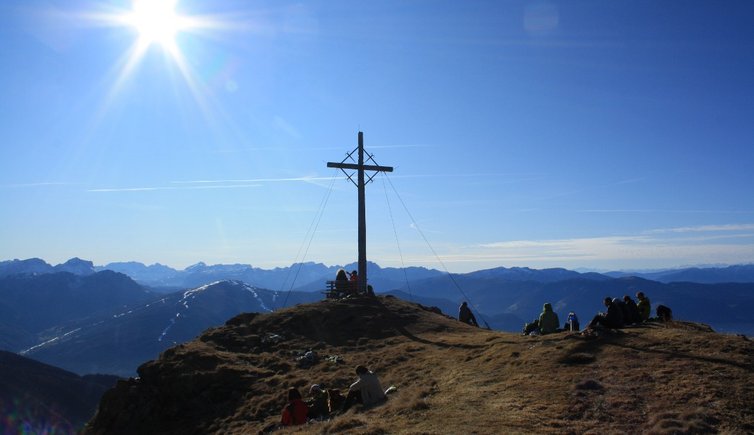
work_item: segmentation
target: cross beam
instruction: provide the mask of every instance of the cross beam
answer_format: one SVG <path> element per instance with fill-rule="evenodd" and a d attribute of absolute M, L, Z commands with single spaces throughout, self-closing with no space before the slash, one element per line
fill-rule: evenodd
<path fill-rule="evenodd" d="M 364 295 L 367 291 L 367 270 L 366 247 L 366 218 L 365 195 L 365 185 L 372 181 L 378 172 L 393 172 L 393 167 L 377 165 L 372 154 L 365 153 L 363 143 L 363 132 L 358 132 L 358 147 L 347 155 L 345 159 L 339 163 L 335 162 L 327 162 L 327 168 L 340 168 L 348 178 L 356 185 L 358 192 L 358 285 L 359 291 Z M 352 178 L 353 174 L 346 173 L 345 169 L 356 170 L 358 175 L 356 183 Z M 358 163 L 346 163 L 347 160 L 353 160 L 353 154 L 357 151 Z M 375 171 L 366 182 L 365 180 L 365 171 Z M 367 161 L 371 161 L 374 165 L 365 165 L 364 154 L 368 156 Z"/>

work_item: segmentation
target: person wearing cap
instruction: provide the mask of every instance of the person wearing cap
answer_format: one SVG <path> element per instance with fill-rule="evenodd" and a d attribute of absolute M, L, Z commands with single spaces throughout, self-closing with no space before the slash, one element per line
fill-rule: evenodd
<path fill-rule="evenodd" d="M 328 417 L 329 413 L 328 404 L 328 399 L 326 391 L 318 384 L 313 384 L 309 390 L 309 394 L 310 398 L 305 402 L 308 407 L 308 417 L 313 418 Z"/>

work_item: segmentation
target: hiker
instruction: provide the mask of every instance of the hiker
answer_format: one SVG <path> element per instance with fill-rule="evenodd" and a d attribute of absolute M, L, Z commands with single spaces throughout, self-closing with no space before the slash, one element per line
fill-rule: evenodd
<path fill-rule="evenodd" d="M 574 331 L 578 332 L 580 330 L 580 326 L 578 318 L 574 312 L 569 312 L 567 319 L 567 320 L 564 326 L 564 330 L 569 331 Z"/>
<path fill-rule="evenodd" d="M 345 270 L 341 268 L 337 271 L 336 275 L 335 284 L 335 288 L 338 294 L 338 297 L 343 297 L 348 294 L 349 287 L 349 283 L 347 274 Z"/>
<path fill-rule="evenodd" d="M 623 300 L 627 315 L 624 319 L 624 323 L 627 325 L 632 324 L 637 324 L 641 323 L 640 314 L 636 303 L 631 299 L 629 295 L 624 295 Z"/>
<path fill-rule="evenodd" d="M 283 409 L 281 419 L 281 425 L 285 426 L 296 425 L 301 425 L 307 422 L 308 407 L 303 401 L 300 392 L 295 388 L 290 388 L 288 391 L 288 398 L 289 402 Z"/>
<path fill-rule="evenodd" d="M 344 412 L 356 403 L 360 403 L 365 406 L 369 406 L 380 402 L 387 399 L 379 380 L 375 374 L 362 365 L 359 365 L 354 369 L 359 379 L 350 386 L 342 410 Z"/>
<path fill-rule="evenodd" d="M 545 303 L 543 306 L 543 310 L 539 317 L 539 330 L 542 335 L 558 332 L 559 324 L 559 320 L 557 314 L 554 312 L 550 303 Z"/>
<path fill-rule="evenodd" d="M 641 321 L 645 322 L 649 319 L 651 311 L 651 306 L 649 298 L 645 296 L 643 292 L 639 291 L 636 296 L 639 301 L 637 307 Z"/>
<path fill-rule="evenodd" d="M 332 414 L 342 410 L 345 400 L 345 396 L 341 393 L 339 389 L 326 389 L 328 410 L 329 413 Z"/>
<path fill-rule="evenodd" d="M 612 301 L 616 306 L 618 306 L 622 315 L 623 323 L 624 326 L 628 324 L 628 321 L 630 317 L 630 315 L 628 311 L 628 308 L 622 299 L 617 298 L 613 298 Z"/>
<path fill-rule="evenodd" d="M 328 401 L 328 393 L 318 384 L 313 384 L 309 390 L 310 399 L 305 402 L 308 408 L 308 416 L 311 418 L 325 418 L 329 416 Z"/>
<path fill-rule="evenodd" d="M 459 314 L 458 319 L 463 323 L 478 327 L 478 324 L 475 318 L 466 301 L 464 301 L 459 308 Z"/>
<path fill-rule="evenodd" d="M 658 319 L 664 322 L 667 322 L 672 321 L 672 311 L 669 307 L 662 305 L 658 305 L 656 312 Z"/>
<path fill-rule="evenodd" d="M 600 325 L 609 328 L 618 329 L 623 327 L 623 316 L 621 308 L 610 297 L 606 297 L 603 302 L 607 309 L 607 313 L 600 313 L 596 315 L 588 325 L 586 329 L 593 329 Z"/>
<path fill-rule="evenodd" d="M 350 286 L 350 293 L 356 295 L 354 294 L 358 294 L 359 288 L 359 281 L 358 272 L 354 269 L 350 274 L 349 282 Z"/>

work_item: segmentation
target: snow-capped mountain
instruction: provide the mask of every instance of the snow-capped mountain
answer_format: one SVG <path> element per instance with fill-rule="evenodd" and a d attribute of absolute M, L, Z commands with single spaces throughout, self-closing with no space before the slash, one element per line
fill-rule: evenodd
<path fill-rule="evenodd" d="M 150 302 L 134 306 L 113 315 L 109 318 L 64 331 L 43 343 L 24 350 L 23 355 L 81 374 L 96 373 L 107 373 L 133 377 L 138 366 L 144 362 L 155 358 L 163 351 L 173 346 L 194 338 L 208 328 L 221 325 L 227 320 L 243 312 L 268 312 L 281 307 L 287 298 L 286 305 L 317 300 L 323 296 L 317 293 L 280 293 L 254 287 L 239 281 L 220 281 L 188 290 L 168 294 Z"/>

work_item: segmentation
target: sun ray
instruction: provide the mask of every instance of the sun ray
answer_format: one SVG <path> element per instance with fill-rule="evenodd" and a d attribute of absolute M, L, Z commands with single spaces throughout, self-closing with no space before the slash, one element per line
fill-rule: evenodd
<path fill-rule="evenodd" d="M 195 69 L 187 57 L 183 45 L 192 43 L 193 38 L 179 38 L 183 34 L 190 34 L 205 39 L 213 39 L 219 37 L 219 33 L 230 32 L 263 31 L 264 27 L 257 18 L 242 14 L 190 15 L 180 8 L 180 0 L 131 0 L 130 5 L 127 9 L 99 4 L 94 10 L 76 13 L 72 17 L 91 26 L 117 28 L 123 29 L 134 36 L 133 41 L 117 59 L 107 75 L 108 88 L 105 93 L 94 123 L 99 123 L 120 93 L 124 92 L 130 80 L 136 73 L 142 63 L 148 61 L 150 52 L 157 50 L 162 52 L 166 65 L 165 73 L 170 75 L 176 84 L 181 84 L 205 119 L 211 124 L 232 124 L 232 118 L 223 111 L 222 105 L 217 102 L 201 76 Z M 174 76 L 171 71 L 179 72 Z"/>
<path fill-rule="evenodd" d="M 196 16 L 183 15 L 177 11 L 179 0 L 132 0 L 130 9 L 117 9 L 113 8 L 77 14 L 77 18 L 97 26 L 116 27 L 126 29 L 135 35 L 134 41 L 116 62 L 111 72 L 113 80 L 104 98 L 100 113 L 104 114 L 142 62 L 149 51 L 153 49 L 160 49 L 169 61 L 177 68 L 193 99 L 197 102 L 206 117 L 208 111 L 201 87 L 192 73 L 179 44 L 177 38 L 181 33 L 210 28 L 218 29 L 222 27 L 222 23 Z"/>

